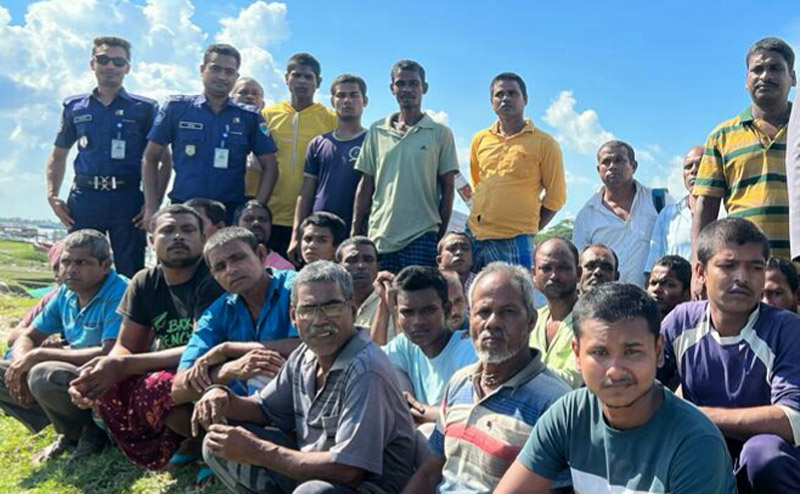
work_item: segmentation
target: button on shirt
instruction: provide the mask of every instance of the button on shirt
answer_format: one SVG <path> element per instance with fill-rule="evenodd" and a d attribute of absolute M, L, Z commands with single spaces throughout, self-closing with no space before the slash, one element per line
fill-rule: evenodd
<path fill-rule="evenodd" d="M 645 281 L 644 274 L 654 225 L 658 214 L 654 206 L 651 189 L 642 185 L 638 181 L 634 181 L 636 191 L 628 220 L 625 221 L 604 205 L 602 200 L 604 187 L 592 196 L 576 217 L 573 230 L 573 242 L 579 251 L 588 245 L 595 243 L 602 243 L 612 248 L 620 260 L 619 270 L 621 282 L 630 282 L 644 287 Z M 674 204 L 673 198 L 667 194 L 665 198 L 666 204 Z"/>
<path fill-rule="evenodd" d="M 441 220 L 439 209 L 441 193 L 437 177 L 459 170 L 452 131 L 446 126 L 436 122 L 426 113 L 421 120 L 404 134 L 397 132 L 392 125 L 393 114 L 375 123 L 369 129 L 355 167 L 359 171 L 374 177 L 375 187 L 369 219 L 369 238 L 374 241 L 380 254 L 399 251 L 426 233 L 438 230 Z"/>
<path fill-rule="evenodd" d="M 98 99 L 95 92 L 69 97 L 64 100 L 61 124 L 54 144 L 58 147 L 69 149 L 77 142 L 78 148 L 74 163 L 75 173 L 85 175 L 118 176 L 141 176 L 141 163 L 148 136 L 159 107 L 156 102 L 145 97 L 129 94 L 122 88 L 112 102 L 107 107 Z M 124 140 L 124 158 L 112 160 L 112 140 Z"/>
<path fill-rule="evenodd" d="M 158 114 L 148 139 L 162 145 L 171 144 L 175 174 L 175 181 L 169 196 L 172 200 L 185 201 L 200 197 L 212 199 L 223 202 L 236 202 L 245 200 L 245 178 L 247 158 L 250 152 L 258 156 L 275 153 L 277 148 L 262 117 L 254 107 L 241 106 L 229 100 L 219 113 L 215 114 L 208 104 L 204 95 L 190 96 L 172 96 Z M 216 160 L 217 149 L 227 149 L 227 159 Z"/>
<path fill-rule="evenodd" d="M 257 322 L 253 323 L 245 302 L 239 295 L 232 293 L 225 294 L 210 306 L 196 323 L 196 327 L 181 357 L 178 370 L 185 370 L 192 366 L 197 359 L 219 344 L 228 341 L 242 342 L 271 341 L 298 336 L 296 328 L 292 325 L 289 314 L 291 285 L 296 273 L 288 271 L 274 271 Z M 235 381 L 229 385 L 238 394 L 246 394 L 247 387 L 243 382 Z"/>
<path fill-rule="evenodd" d="M 116 311 L 129 282 L 127 278 L 118 274 L 112 269 L 106 277 L 101 287 L 88 304 L 82 308 L 78 308 L 78 295 L 63 284 L 58 288 L 58 292 L 33 322 L 33 327 L 42 333 L 53 334 L 63 332 L 66 340 L 71 348 L 82 348 L 100 346 L 103 341 L 117 338 L 122 318 Z"/>

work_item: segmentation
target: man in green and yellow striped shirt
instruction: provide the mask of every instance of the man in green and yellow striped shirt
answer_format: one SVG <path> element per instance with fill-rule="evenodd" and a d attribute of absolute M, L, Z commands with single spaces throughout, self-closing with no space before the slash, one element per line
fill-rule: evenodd
<path fill-rule="evenodd" d="M 760 227 L 769 238 L 771 249 L 775 256 L 789 259 L 789 219 L 785 164 L 786 142 L 786 128 L 791 110 L 787 95 L 796 82 L 794 67 L 794 53 L 788 44 L 778 38 L 765 38 L 755 43 L 749 50 L 746 57 L 747 69 L 746 85 L 753 104 L 738 116 L 723 122 L 712 131 L 708 138 L 692 194 L 698 198 L 693 217 L 692 235 L 693 257 L 696 257 L 696 239 L 703 227 L 718 217 L 720 203 L 724 201 L 728 216 L 746 218 Z"/>

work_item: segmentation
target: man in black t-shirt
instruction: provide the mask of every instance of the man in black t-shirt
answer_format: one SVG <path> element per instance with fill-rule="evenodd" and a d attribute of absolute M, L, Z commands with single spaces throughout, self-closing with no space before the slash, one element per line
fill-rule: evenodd
<path fill-rule="evenodd" d="M 160 264 L 136 274 L 127 289 L 118 309 L 123 318 L 118 339 L 108 356 L 96 359 L 83 366 L 79 377 L 71 383 L 70 392 L 76 404 L 93 407 L 104 421 L 112 437 L 125 455 L 136 464 L 151 469 L 158 469 L 166 464 L 188 432 L 188 413 L 174 406 L 170 397 L 172 382 L 182 351 L 192 334 L 195 321 L 224 291 L 212 277 L 202 257 L 203 237 L 203 221 L 194 210 L 184 205 L 170 205 L 158 211 L 151 220 L 150 241 Z"/>

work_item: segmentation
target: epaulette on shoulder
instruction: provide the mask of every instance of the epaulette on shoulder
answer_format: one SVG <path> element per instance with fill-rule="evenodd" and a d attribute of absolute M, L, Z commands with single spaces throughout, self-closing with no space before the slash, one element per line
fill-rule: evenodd
<path fill-rule="evenodd" d="M 89 93 L 82 93 L 80 94 L 74 95 L 66 97 L 63 101 L 63 105 L 67 105 L 75 101 L 83 99 L 89 96 L 91 94 Z"/>
<path fill-rule="evenodd" d="M 235 103 L 238 107 L 246 111 L 256 113 L 256 114 L 260 113 L 260 112 L 259 108 L 253 105 L 251 105 L 243 103 Z"/>
<path fill-rule="evenodd" d="M 168 102 L 193 101 L 195 97 L 195 95 L 170 95 L 167 99 Z"/>
<path fill-rule="evenodd" d="M 138 94 L 128 93 L 128 97 L 129 96 L 133 99 L 135 99 L 151 105 L 156 103 L 158 102 L 154 99 L 144 96 Z"/>

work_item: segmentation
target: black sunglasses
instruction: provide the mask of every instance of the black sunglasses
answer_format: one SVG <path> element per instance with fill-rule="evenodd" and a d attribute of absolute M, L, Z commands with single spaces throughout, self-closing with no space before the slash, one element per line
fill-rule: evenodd
<path fill-rule="evenodd" d="M 107 65 L 111 62 L 117 67 L 122 67 L 126 66 L 129 62 L 126 58 L 122 57 L 110 57 L 104 54 L 94 56 L 96 62 L 103 66 Z"/>

